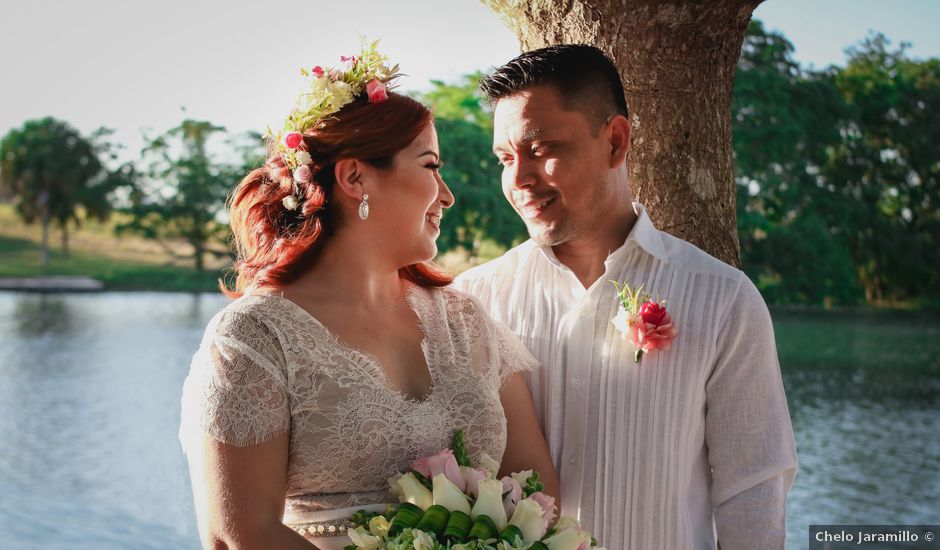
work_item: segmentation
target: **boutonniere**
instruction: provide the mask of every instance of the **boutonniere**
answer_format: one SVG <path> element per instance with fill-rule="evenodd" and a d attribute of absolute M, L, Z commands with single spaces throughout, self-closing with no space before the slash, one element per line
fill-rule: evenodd
<path fill-rule="evenodd" d="M 634 290 L 626 283 L 622 285 L 615 281 L 611 281 L 617 290 L 619 303 L 618 312 L 612 322 L 624 339 L 632 343 L 636 350 L 633 362 L 638 363 L 644 354 L 659 349 L 664 351 L 668 350 L 677 335 L 677 331 L 670 315 L 667 311 L 665 301 L 653 301 L 650 295 L 642 292 L 643 285 Z"/>

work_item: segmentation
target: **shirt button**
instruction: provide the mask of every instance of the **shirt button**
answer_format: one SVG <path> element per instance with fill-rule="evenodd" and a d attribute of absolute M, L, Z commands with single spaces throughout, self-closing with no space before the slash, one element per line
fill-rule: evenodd
<path fill-rule="evenodd" d="M 581 382 L 580 378 L 572 378 L 571 381 L 571 387 L 577 389 L 581 387 Z"/>
<path fill-rule="evenodd" d="M 573 457 L 572 457 L 568 459 L 568 463 L 572 465 L 574 465 L 577 463 L 577 459 Z"/>

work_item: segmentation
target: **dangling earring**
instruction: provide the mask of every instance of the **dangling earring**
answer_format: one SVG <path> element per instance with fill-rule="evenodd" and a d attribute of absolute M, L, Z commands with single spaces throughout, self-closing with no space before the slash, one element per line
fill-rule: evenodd
<path fill-rule="evenodd" d="M 363 194 L 362 199 L 359 206 L 358 214 L 360 219 L 364 221 L 368 218 L 370 211 L 368 201 L 368 194 Z"/>

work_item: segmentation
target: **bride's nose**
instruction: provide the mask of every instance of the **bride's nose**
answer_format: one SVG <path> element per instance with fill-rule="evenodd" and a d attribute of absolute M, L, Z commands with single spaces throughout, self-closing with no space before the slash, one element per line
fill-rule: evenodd
<path fill-rule="evenodd" d="M 438 176 L 439 184 L 439 192 L 438 199 L 441 203 L 443 208 L 449 208 L 453 206 L 455 199 L 448 186 L 444 181 L 442 177 Z"/>

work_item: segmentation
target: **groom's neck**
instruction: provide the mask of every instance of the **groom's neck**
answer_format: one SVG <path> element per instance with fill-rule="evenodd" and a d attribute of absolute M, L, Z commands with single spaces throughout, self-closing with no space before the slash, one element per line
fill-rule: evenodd
<path fill-rule="evenodd" d="M 623 245 L 634 225 L 637 217 L 630 202 L 615 211 L 610 212 L 591 227 L 589 231 L 577 237 L 552 247 L 554 253 L 560 262 L 572 270 L 583 286 L 587 288 L 604 275 L 606 269 L 605 262 L 610 254 Z"/>

